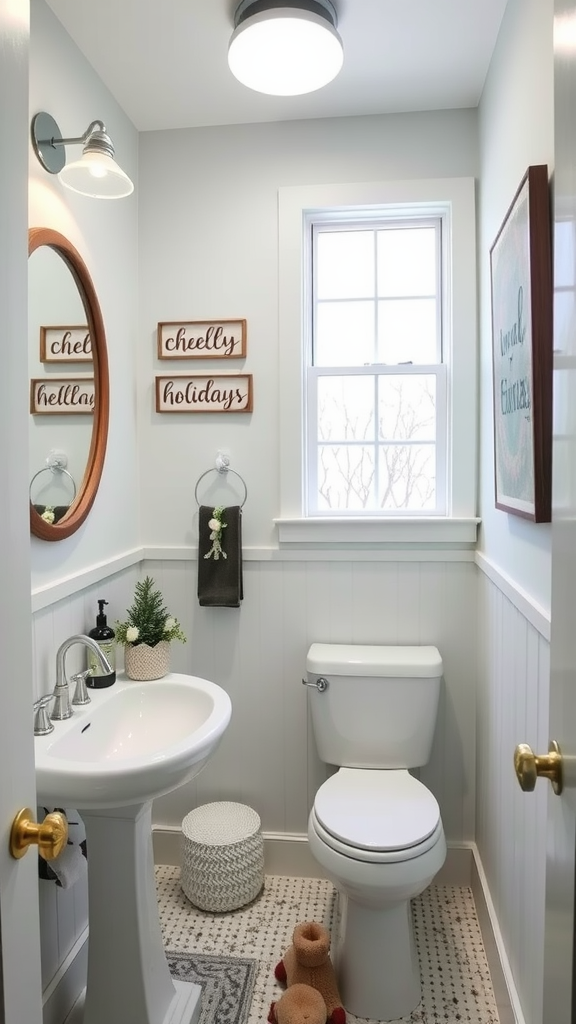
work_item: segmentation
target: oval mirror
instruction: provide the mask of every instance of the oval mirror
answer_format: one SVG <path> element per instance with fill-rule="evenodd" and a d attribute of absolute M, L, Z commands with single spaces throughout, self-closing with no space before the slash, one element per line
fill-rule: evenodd
<path fill-rule="evenodd" d="M 109 371 L 104 323 L 94 285 L 82 257 L 65 236 L 49 228 L 31 228 L 29 233 L 29 333 L 31 381 L 30 390 L 30 528 L 35 536 L 50 541 L 66 539 L 81 526 L 92 507 L 101 478 L 107 443 L 109 412 Z"/>

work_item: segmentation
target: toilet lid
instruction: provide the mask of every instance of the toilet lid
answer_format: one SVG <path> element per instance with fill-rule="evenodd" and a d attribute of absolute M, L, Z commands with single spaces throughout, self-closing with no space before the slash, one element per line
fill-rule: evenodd
<path fill-rule="evenodd" d="M 407 849 L 424 842 L 436 829 L 440 820 L 439 805 L 431 792 L 405 770 L 376 770 L 342 768 L 321 786 L 315 798 L 314 808 L 317 819 L 327 832 L 347 845 L 369 851 L 390 851 Z"/>

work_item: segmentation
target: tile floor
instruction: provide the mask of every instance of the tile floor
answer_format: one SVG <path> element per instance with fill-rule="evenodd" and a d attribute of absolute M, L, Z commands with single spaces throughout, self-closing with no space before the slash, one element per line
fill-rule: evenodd
<path fill-rule="evenodd" d="M 272 1000 L 279 998 L 282 991 L 274 979 L 274 967 L 291 942 L 293 929 L 301 921 L 316 920 L 331 928 L 335 910 L 335 893 L 331 883 L 319 879 L 266 876 L 263 891 L 249 906 L 228 914 L 209 914 L 194 908 L 180 890 L 179 868 L 170 866 L 156 867 L 160 919 L 166 949 L 254 957 L 259 965 L 248 1024 L 264 1024 Z M 413 905 L 416 943 L 420 952 L 423 1000 L 417 1009 L 401 1021 L 422 1024 L 500 1024 L 490 976 L 471 889 L 446 886 L 431 886 Z M 364 1024 L 361 1019 L 348 1014 L 348 1022 Z"/>

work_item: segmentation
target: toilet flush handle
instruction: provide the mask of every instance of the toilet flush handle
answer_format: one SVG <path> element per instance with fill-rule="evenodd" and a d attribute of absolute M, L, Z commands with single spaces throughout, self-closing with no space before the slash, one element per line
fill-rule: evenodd
<path fill-rule="evenodd" d="M 324 692 L 328 687 L 328 680 L 324 677 L 320 676 L 314 682 L 310 682 L 303 678 L 301 683 L 306 686 L 316 688 L 320 692 Z"/>

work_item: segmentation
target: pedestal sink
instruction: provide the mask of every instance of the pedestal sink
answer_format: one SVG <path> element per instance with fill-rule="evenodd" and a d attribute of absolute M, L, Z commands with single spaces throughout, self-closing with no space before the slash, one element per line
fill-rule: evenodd
<path fill-rule="evenodd" d="M 57 723 L 49 736 L 35 737 L 36 782 L 39 804 L 78 808 L 86 826 L 88 857 L 89 913 L 88 977 L 82 1024 L 194 1024 L 198 1020 L 200 989 L 197 985 L 171 980 L 163 948 L 155 890 L 151 819 L 152 800 L 193 778 L 204 766 L 216 748 L 231 718 L 231 702 L 222 687 L 198 677 L 171 673 L 162 679 L 139 684 L 121 677 L 108 689 L 90 690 L 91 704 L 76 709 L 71 719 Z"/>

